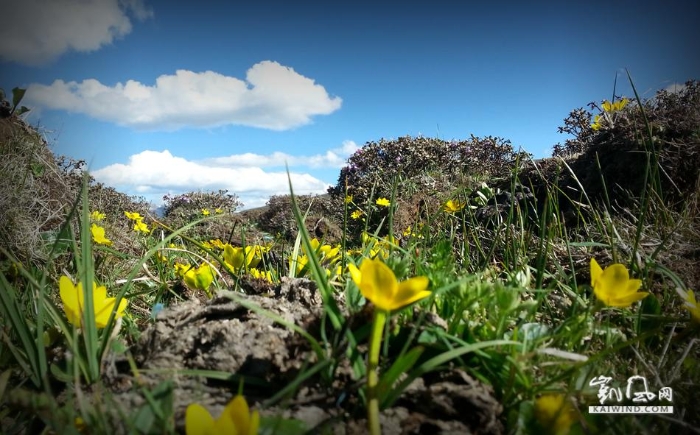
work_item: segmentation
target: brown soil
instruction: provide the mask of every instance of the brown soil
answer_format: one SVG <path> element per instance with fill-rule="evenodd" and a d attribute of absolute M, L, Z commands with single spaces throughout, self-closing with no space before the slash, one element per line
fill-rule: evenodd
<path fill-rule="evenodd" d="M 249 296 L 225 291 L 210 301 L 191 300 L 169 308 L 160 313 L 154 323 L 144 331 L 139 341 L 131 350 L 140 372 L 138 378 L 133 375 L 125 358 L 115 357 L 106 369 L 105 383 L 121 409 L 113 410 L 115 422 L 119 422 L 117 414 L 121 412 L 132 413 L 146 402 L 137 384 L 152 390 L 163 381 L 171 380 L 173 384 L 173 401 L 177 428 L 184 429 L 184 413 L 188 403 L 199 402 L 217 416 L 237 390 L 238 380 L 231 382 L 177 374 L 177 370 L 213 370 L 262 381 L 259 385 L 252 382 L 245 384 L 245 394 L 251 406 L 259 406 L 283 387 L 290 384 L 300 372 L 317 362 L 317 357 L 305 339 L 291 330 L 245 307 L 238 300 L 247 301 L 304 328 L 318 339 L 323 311 L 321 297 L 312 281 L 305 279 L 284 279 L 280 285 L 248 285 Z M 405 391 L 395 405 L 382 413 L 381 422 L 385 434 L 472 434 L 501 434 L 504 430 L 499 418 L 503 408 L 494 397 L 492 389 L 458 369 L 418 377 Z M 352 379 L 349 364 L 341 358 L 340 365 L 330 386 L 317 376 L 308 379 L 280 406 L 267 407 L 261 411 L 263 416 L 279 416 L 301 420 L 310 428 L 329 427 L 334 434 L 366 434 L 367 426 L 357 393 L 364 382 Z M 362 313 L 350 319 L 352 323 L 360 325 L 367 322 Z M 342 307 L 342 298 L 336 301 Z"/>

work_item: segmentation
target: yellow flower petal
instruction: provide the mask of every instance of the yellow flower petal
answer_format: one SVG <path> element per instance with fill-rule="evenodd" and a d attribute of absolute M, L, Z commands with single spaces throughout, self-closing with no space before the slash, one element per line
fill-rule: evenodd
<path fill-rule="evenodd" d="M 194 403 L 189 405 L 186 410 L 185 419 L 185 431 L 186 435 L 213 435 L 214 433 L 215 423 L 213 418 L 209 412 L 205 408 L 198 404 Z"/>
<path fill-rule="evenodd" d="M 600 277 L 603 273 L 603 271 L 595 259 L 596 258 L 591 258 L 590 264 L 591 286 L 595 288 L 595 283 Z"/>
<path fill-rule="evenodd" d="M 650 293 L 644 292 L 637 292 L 639 293 L 634 293 L 616 298 L 612 298 L 608 299 L 607 305 L 610 306 L 623 308 L 628 307 L 635 302 L 639 301 L 646 297 Z"/>
<path fill-rule="evenodd" d="M 212 283 L 214 278 L 213 273 L 209 264 L 204 262 L 195 272 L 195 287 L 202 290 L 207 290 Z"/>
<path fill-rule="evenodd" d="M 99 306 L 97 301 L 95 301 L 95 322 L 98 329 L 101 329 L 106 327 L 110 316 L 114 308 L 115 302 L 115 298 L 108 298 L 108 299 L 101 301 Z"/>
<path fill-rule="evenodd" d="M 395 297 L 395 303 L 398 307 L 405 306 L 429 296 L 430 296 L 431 292 L 426 290 L 429 284 L 428 278 L 422 276 L 420 277 L 415 277 L 400 283 L 399 284 L 397 293 Z"/>
<path fill-rule="evenodd" d="M 575 413 L 573 407 L 569 401 L 564 395 L 558 394 L 547 394 L 535 400 L 534 409 L 535 418 L 541 427 L 546 430 L 549 434 L 556 435 L 561 435 L 568 434 L 572 425 L 575 420 Z"/>
<path fill-rule="evenodd" d="M 689 311 L 691 315 L 691 320 L 695 322 L 700 324 L 700 305 L 696 300 L 694 292 L 691 290 L 682 291 L 679 289 L 677 290 L 684 300 L 683 307 Z"/>
<path fill-rule="evenodd" d="M 238 395 L 231 400 L 224 410 L 222 416 L 227 416 L 234 423 L 236 434 L 248 434 L 250 427 L 250 413 L 248 405 L 244 397 L 240 395 Z"/>
<path fill-rule="evenodd" d="M 81 293 L 67 276 L 61 276 L 59 282 L 59 291 L 60 295 L 68 321 L 75 326 L 79 327 L 81 323 L 82 307 L 82 299 L 79 295 L 83 294 Z"/>
<path fill-rule="evenodd" d="M 358 287 L 359 288 L 361 281 L 361 273 L 359 269 L 353 264 L 349 263 L 347 267 L 352 279 Z"/>
<path fill-rule="evenodd" d="M 259 431 L 260 423 L 260 417 L 259 412 L 256 410 L 251 413 L 250 425 L 249 426 L 248 433 L 245 435 L 257 435 Z"/>
<path fill-rule="evenodd" d="M 185 272 L 183 278 L 185 282 L 188 286 L 192 288 L 196 288 L 197 287 L 195 271 L 193 268 L 191 268 Z"/>

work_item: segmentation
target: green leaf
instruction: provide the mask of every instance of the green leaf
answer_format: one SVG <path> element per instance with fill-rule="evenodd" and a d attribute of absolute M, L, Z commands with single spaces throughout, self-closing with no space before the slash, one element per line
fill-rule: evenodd
<path fill-rule="evenodd" d="M 417 378 L 428 372 L 435 370 L 441 366 L 454 359 L 472 352 L 491 347 L 508 346 L 512 345 L 521 347 L 521 343 L 505 340 L 494 340 L 492 341 L 486 341 L 467 345 L 444 352 L 424 362 L 419 366 L 414 369 L 394 388 L 389 393 L 384 401 L 384 405 L 388 407 L 393 405 L 407 387 Z"/>
<path fill-rule="evenodd" d="M 31 166 L 31 170 L 34 176 L 35 177 L 40 178 L 38 177 L 44 176 L 43 175 L 45 171 L 45 167 L 43 164 L 39 163 L 32 163 Z"/>
<path fill-rule="evenodd" d="M 0 374 L 0 403 L 2 403 L 2 398 L 6 398 L 5 393 L 10 376 L 13 370 L 9 369 Z"/>
<path fill-rule="evenodd" d="M 427 330 L 422 331 L 418 337 L 417 341 L 419 344 L 432 345 L 437 343 L 440 341 L 440 337 L 434 330 L 430 329 L 425 329 Z"/>
<path fill-rule="evenodd" d="M 138 410 L 133 422 L 134 426 L 139 430 L 139 433 L 151 433 L 153 428 L 162 428 L 166 425 L 165 416 L 172 415 L 173 401 L 173 388 L 171 381 L 165 381 L 157 385 L 152 391 L 142 390 L 147 402 Z"/>
<path fill-rule="evenodd" d="M 381 377 L 377 386 L 378 395 L 381 402 L 387 392 L 391 390 L 394 385 L 402 374 L 408 372 L 415 364 L 424 351 L 423 346 L 418 346 L 413 348 L 405 354 L 398 358 L 386 372 Z"/>
<path fill-rule="evenodd" d="M 291 419 L 286 419 L 279 417 L 261 417 L 260 421 L 259 434 L 264 435 L 280 434 L 299 435 L 303 435 L 309 433 L 305 423 L 299 420 Z M 314 431 L 314 432 L 319 428 L 315 428 Z"/>
<path fill-rule="evenodd" d="M 110 342 L 110 348 L 112 352 L 118 355 L 124 355 L 126 352 L 128 348 L 127 348 L 126 344 L 121 341 L 117 340 L 114 340 Z"/>
<path fill-rule="evenodd" d="M 23 98 L 26 92 L 26 89 L 18 88 L 20 87 L 16 87 L 12 89 L 13 95 L 13 112 L 15 110 Z"/>
<path fill-rule="evenodd" d="M 49 369 L 52 375 L 58 380 L 65 383 L 69 383 L 74 381 L 73 376 L 69 373 L 60 368 L 57 364 L 51 364 Z"/>
<path fill-rule="evenodd" d="M 661 316 L 661 306 L 656 296 L 652 293 L 651 293 L 642 300 L 641 309 L 639 313 L 639 328 L 638 333 L 648 332 L 658 330 L 663 326 L 664 322 Z M 647 342 L 648 345 L 656 342 L 656 337 L 651 337 Z"/>
<path fill-rule="evenodd" d="M 8 337 L 3 333 L 2 338 L 9 347 L 17 362 L 23 369 L 30 378 L 36 387 L 42 387 L 42 368 L 38 356 L 38 349 L 28 322 L 24 315 L 24 311 L 18 302 L 16 296 L 15 288 L 7 280 L 3 272 L 0 276 L 0 312 L 4 319 L 8 319 L 4 323 L 11 326 L 15 333 L 18 337 L 21 344 L 21 348 L 15 348 Z"/>
<path fill-rule="evenodd" d="M 18 116 L 28 112 L 31 110 L 25 106 L 21 106 L 17 112 L 17 114 Z"/>
<path fill-rule="evenodd" d="M 517 339 L 520 341 L 535 341 L 545 337 L 549 334 L 550 328 L 546 325 L 538 323 L 526 323 L 519 327 Z M 513 333 L 509 331 L 504 336 L 505 339 L 512 339 Z"/>

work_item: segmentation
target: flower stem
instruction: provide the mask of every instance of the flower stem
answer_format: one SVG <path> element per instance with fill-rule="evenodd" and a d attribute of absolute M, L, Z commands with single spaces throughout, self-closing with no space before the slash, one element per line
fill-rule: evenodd
<path fill-rule="evenodd" d="M 383 331 L 387 316 L 387 312 L 375 308 L 373 327 L 370 339 L 367 379 L 367 393 L 368 403 L 367 408 L 369 429 L 371 435 L 381 435 L 381 430 L 379 416 L 379 400 L 377 396 L 378 375 L 377 371 Z"/>

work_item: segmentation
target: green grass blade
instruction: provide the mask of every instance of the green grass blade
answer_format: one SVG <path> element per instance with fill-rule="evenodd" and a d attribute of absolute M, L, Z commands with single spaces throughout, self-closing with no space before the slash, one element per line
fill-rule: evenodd
<path fill-rule="evenodd" d="M 385 406 L 392 406 L 406 388 L 417 378 L 428 372 L 439 368 L 444 364 L 456 358 L 475 351 L 491 347 L 509 345 L 522 345 L 522 343 L 506 340 L 492 340 L 463 346 L 459 348 L 444 352 L 426 361 L 408 374 L 405 379 L 400 382 L 387 396 L 384 401 Z"/>
<path fill-rule="evenodd" d="M 333 296 L 333 288 L 329 283 L 324 269 L 321 266 L 311 244 L 310 238 L 304 224 L 293 190 L 289 169 L 287 168 L 288 179 L 292 204 L 292 209 L 302 238 L 302 242 L 307 253 L 310 267 L 317 284 L 323 300 L 326 312 L 329 317 L 333 327 L 336 331 L 340 330 L 344 321 L 342 314 Z"/>
<path fill-rule="evenodd" d="M 22 353 L 12 345 L 10 348 L 17 361 L 22 367 L 37 388 L 42 388 L 42 382 L 41 372 L 37 356 L 38 350 L 30 329 L 27 322 L 22 315 L 23 311 L 17 302 L 15 289 L 6 278 L 4 272 L 0 276 L 0 306 L 4 319 L 9 319 L 9 323 L 17 335 L 22 346 Z M 3 332 L 3 337 L 10 346 L 10 339 Z"/>

